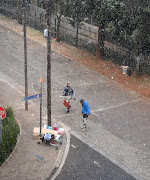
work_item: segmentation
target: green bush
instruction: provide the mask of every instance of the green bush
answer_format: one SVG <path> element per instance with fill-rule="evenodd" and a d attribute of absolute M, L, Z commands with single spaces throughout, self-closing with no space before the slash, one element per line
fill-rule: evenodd
<path fill-rule="evenodd" d="M 2 143 L 0 145 L 0 166 L 3 163 L 13 150 L 17 141 L 17 138 L 20 131 L 19 126 L 16 121 L 15 118 L 15 116 L 11 107 L 7 107 L 6 109 L 5 107 L 6 112 L 6 116 L 2 121 Z"/>

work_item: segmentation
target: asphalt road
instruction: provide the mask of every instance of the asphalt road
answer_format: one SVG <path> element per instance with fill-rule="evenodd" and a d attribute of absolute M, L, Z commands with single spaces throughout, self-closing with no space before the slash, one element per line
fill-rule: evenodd
<path fill-rule="evenodd" d="M 119 167 L 114 164 L 103 156 L 81 141 L 75 137 L 76 136 L 71 135 L 71 140 L 69 153 L 67 157 L 66 161 L 61 172 L 55 179 L 56 180 L 136 180 L 132 176 L 128 174 L 123 170 Z"/>

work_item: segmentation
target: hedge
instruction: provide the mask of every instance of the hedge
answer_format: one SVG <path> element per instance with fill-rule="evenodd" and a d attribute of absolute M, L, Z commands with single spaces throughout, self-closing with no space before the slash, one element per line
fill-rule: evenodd
<path fill-rule="evenodd" d="M 6 109 L 5 107 L 6 112 L 6 116 L 2 121 L 2 141 L 0 145 L 0 165 L 4 162 L 13 150 L 16 144 L 18 136 L 20 131 L 18 123 L 16 121 L 14 113 L 11 107 L 7 107 Z"/>

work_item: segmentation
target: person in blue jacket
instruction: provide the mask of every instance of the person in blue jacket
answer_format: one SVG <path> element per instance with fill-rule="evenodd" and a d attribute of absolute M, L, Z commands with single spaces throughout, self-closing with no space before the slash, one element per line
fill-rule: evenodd
<path fill-rule="evenodd" d="M 81 128 L 83 132 L 86 131 L 86 122 L 88 117 L 90 113 L 90 108 L 88 102 L 83 99 L 81 99 L 80 102 L 82 104 L 82 108 L 83 120 L 83 127 L 81 127 Z"/>

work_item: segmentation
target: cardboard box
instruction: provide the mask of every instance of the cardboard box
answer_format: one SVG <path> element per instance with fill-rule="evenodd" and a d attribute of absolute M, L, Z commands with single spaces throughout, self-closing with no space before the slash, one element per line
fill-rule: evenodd
<path fill-rule="evenodd" d="M 54 130 L 43 128 L 42 127 L 41 132 L 42 136 L 45 136 L 43 135 L 47 133 L 54 134 L 56 136 L 58 133 L 59 132 Z M 34 127 L 33 134 L 33 139 L 38 140 L 40 133 L 40 128 L 38 127 Z"/>

